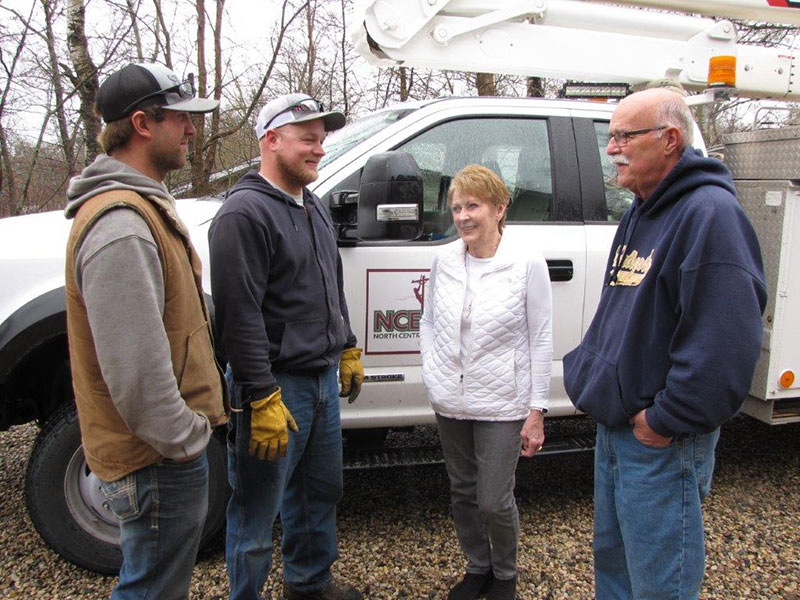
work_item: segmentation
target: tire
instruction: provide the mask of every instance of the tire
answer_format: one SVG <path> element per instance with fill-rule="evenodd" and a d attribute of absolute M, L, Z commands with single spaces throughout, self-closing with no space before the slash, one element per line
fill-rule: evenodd
<path fill-rule="evenodd" d="M 97 479 L 90 471 L 83 456 L 77 413 L 73 404 L 69 402 L 59 407 L 51 416 L 35 441 L 28 464 L 25 489 L 28 512 L 35 528 L 50 547 L 64 558 L 80 567 L 103 574 L 113 575 L 118 572 L 122 562 L 122 554 L 119 545 L 119 529 L 115 516 L 104 505 L 105 500 Z M 226 471 L 226 452 L 224 444 L 213 435 L 208 447 L 209 473 L 209 509 L 201 540 L 201 548 L 217 535 L 224 523 L 228 491 Z"/>

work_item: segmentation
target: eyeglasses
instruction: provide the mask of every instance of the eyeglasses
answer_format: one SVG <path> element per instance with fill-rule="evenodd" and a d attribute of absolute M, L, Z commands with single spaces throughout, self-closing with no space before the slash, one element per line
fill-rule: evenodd
<path fill-rule="evenodd" d="M 152 98 L 159 96 L 164 96 L 167 106 L 184 100 L 194 98 L 196 91 L 192 80 L 186 80 L 173 87 L 156 91 L 141 97 L 128 105 L 123 112 L 127 114 L 143 102 Z"/>
<path fill-rule="evenodd" d="M 618 147 L 624 147 L 629 142 L 631 138 L 651 132 L 665 129 L 669 127 L 665 125 L 651 128 L 629 131 L 619 131 L 613 134 L 609 134 L 608 143 L 613 139 Z"/>
<path fill-rule="evenodd" d="M 290 106 L 274 115 L 266 124 L 263 129 L 264 132 L 268 131 L 271 124 L 277 117 L 288 112 L 299 113 L 321 113 L 325 112 L 324 105 L 320 102 L 312 98 L 308 98 L 291 105 Z"/>

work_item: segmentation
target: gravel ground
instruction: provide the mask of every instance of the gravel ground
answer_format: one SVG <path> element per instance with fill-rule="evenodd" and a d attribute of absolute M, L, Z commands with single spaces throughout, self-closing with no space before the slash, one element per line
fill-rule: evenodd
<path fill-rule="evenodd" d="M 725 426 L 720 442 L 714 486 L 705 505 L 708 565 L 702 598 L 800 600 L 800 425 L 769 427 L 742 416 Z M 345 496 L 339 511 L 340 555 L 335 572 L 360 586 L 371 599 L 423 599 L 444 598 L 449 587 L 459 578 L 463 564 L 449 513 L 447 478 L 443 465 L 345 473 Z M 519 597 L 523 599 L 587 599 L 592 597 L 591 535 L 592 527 L 592 469 L 591 454 L 543 457 L 523 463 L 518 470 L 517 493 L 522 525 Z M 37 429 L 29 424 L 0 434 L 0 598 L 106 599 L 115 579 L 83 571 L 53 554 L 34 531 L 25 510 L 23 492 L 25 462 Z M 221 536 L 200 557 L 193 581 L 192 598 L 223 599 L 228 595 Z M 281 567 L 276 564 L 268 584 L 274 598 L 280 598 Z M 548 424 L 548 436 L 584 426 L 569 422 Z"/>

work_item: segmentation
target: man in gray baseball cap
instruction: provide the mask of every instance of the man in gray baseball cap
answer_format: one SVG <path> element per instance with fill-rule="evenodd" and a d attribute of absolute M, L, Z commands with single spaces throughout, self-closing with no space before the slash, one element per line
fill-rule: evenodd
<path fill-rule="evenodd" d="M 305 94 L 290 94 L 273 99 L 259 112 L 255 127 L 261 154 L 260 169 L 246 174 L 231 190 L 209 229 L 212 292 L 215 308 L 217 338 L 228 359 L 234 410 L 229 433 L 229 479 L 233 492 L 228 506 L 226 558 L 230 584 L 230 600 L 258 600 L 271 568 L 273 523 L 280 511 L 285 600 L 360 600 L 362 594 L 353 586 L 332 576 L 331 567 L 338 556 L 336 533 L 336 506 L 343 493 L 340 406 L 338 395 L 356 399 L 363 379 L 360 355 L 350 324 L 343 286 L 342 267 L 332 222 L 326 206 L 305 187 L 318 178 L 317 166 L 325 153 L 322 143 L 328 132 L 344 126 L 344 114 L 324 110 L 320 103 Z"/>
<path fill-rule="evenodd" d="M 140 109 L 150 106 L 160 106 L 165 109 L 175 111 L 183 111 L 191 113 L 204 113 L 212 111 L 218 107 L 219 101 L 211 99 L 195 97 L 194 85 L 191 78 L 182 80 L 170 69 L 158 64 L 131 63 L 108 77 L 101 86 L 97 94 L 96 105 L 98 111 L 106 123 L 115 122 L 130 115 L 136 109 Z"/>
<path fill-rule="evenodd" d="M 214 357 L 208 313 L 200 280 L 201 264 L 164 182 L 166 174 L 185 165 L 188 141 L 196 132 L 189 112 L 209 112 L 219 102 L 195 97 L 191 85 L 160 64 L 129 65 L 109 76 L 100 87 L 95 106 L 107 124 L 98 138 L 105 152 L 69 182 L 66 217 L 73 220 L 66 260 L 66 310 L 72 377 L 85 457 L 119 523 L 123 565 L 110 599 L 186 598 L 208 507 L 210 469 L 205 452 L 214 426 L 227 422 L 223 399 L 227 389 Z"/>

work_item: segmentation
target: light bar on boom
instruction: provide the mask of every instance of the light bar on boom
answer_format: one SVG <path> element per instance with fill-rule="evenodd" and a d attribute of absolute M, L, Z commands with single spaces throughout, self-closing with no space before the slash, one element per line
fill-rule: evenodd
<path fill-rule="evenodd" d="M 612 98 L 619 99 L 623 98 L 629 94 L 630 90 L 628 85 L 623 83 L 565 83 L 561 90 L 560 96 L 564 98 L 577 99 L 596 99 L 601 98 L 605 99 Z"/>

